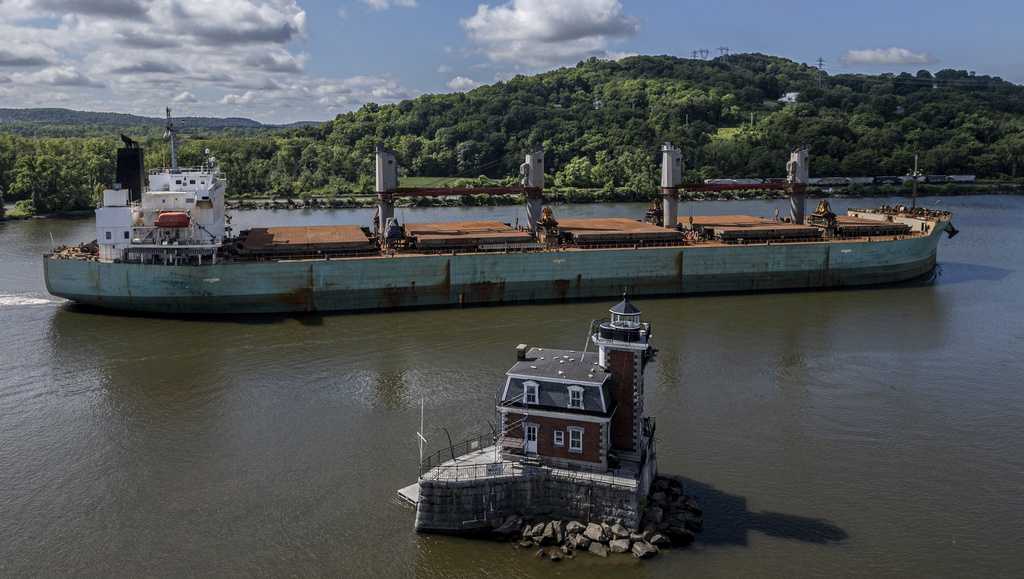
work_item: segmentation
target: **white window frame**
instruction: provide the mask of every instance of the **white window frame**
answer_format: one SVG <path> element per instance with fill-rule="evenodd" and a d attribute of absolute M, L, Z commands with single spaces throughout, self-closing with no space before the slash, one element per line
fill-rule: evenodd
<path fill-rule="evenodd" d="M 565 431 L 561 430 L 553 430 L 553 442 L 554 446 L 559 447 L 565 447 Z"/>
<path fill-rule="evenodd" d="M 523 383 L 524 391 L 523 399 L 525 404 L 539 404 L 539 383 L 532 381 L 527 381 Z"/>
<path fill-rule="evenodd" d="M 579 427 L 568 427 L 567 429 L 569 433 L 569 451 L 572 453 L 583 453 L 583 439 L 584 429 Z M 574 435 L 578 435 L 578 446 L 575 444 Z"/>
<path fill-rule="evenodd" d="M 571 409 L 584 409 L 584 388 L 580 386 L 568 386 L 568 398 L 567 407 Z M 579 404 L 578 406 L 573 404 L 574 400 L 573 395 L 578 393 L 579 399 L 578 397 Z"/>

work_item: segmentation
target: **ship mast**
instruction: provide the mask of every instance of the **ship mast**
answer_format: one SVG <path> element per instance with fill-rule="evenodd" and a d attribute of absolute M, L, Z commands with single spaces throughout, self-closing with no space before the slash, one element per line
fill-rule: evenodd
<path fill-rule="evenodd" d="M 178 173 L 179 171 L 177 156 L 176 129 L 173 124 L 171 116 L 171 110 L 168 106 L 166 109 L 166 126 L 164 138 L 169 140 L 170 144 L 171 168 L 171 173 Z"/>

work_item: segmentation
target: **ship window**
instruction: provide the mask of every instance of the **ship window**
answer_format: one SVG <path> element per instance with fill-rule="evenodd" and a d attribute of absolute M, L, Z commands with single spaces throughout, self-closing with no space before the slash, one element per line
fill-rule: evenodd
<path fill-rule="evenodd" d="M 194 179 L 192 179 L 188 182 L 193 185 L 197 183 L 196 182 Z"/>
<path fill-rule="evenodd" d="M 579 453 L 583 453 L 583 429 L 576 427 L 568 427 L 569 437 L 569 448 L 570 452 Z"/>
<path fill-rule="evenodd" d="M 564 437 L 566 432 L 561 430 L 556 430 L 553 434 L 554 436 L 553 441 L 555 446 L 559 446 L 560 447 L 565 445 Z"/>
<path fill-rule="evenodd" d="M 130 236 L 129 232 L 128 231 L 124 231 L 123 234 L 124 239 L 128 240 Z"/>
<path fill-rule="evenodd" d="M 174 182 L 179 185 L 182 184 L 182 181 L 179 179 Z"/>
<path fill-rule="evenodd" d="M 524 400 L 526 404 L 538 404 L 538 384 L 535 382 L 529 381 L 524 383 Z"/>
<path fill-rule="evenodd" d="M 583 388 L 578 386 L 569 386 L 568 389 L 569 396 L 568 403 L 568 407 L 572 409 L 583 409 Z"/>
<path fill-rule="evenodd" d="M 110 240 L 112 239 L 112 235 L 110 231 L 107 231 L 105 234 L 105 238 L 108 240 Z"/>

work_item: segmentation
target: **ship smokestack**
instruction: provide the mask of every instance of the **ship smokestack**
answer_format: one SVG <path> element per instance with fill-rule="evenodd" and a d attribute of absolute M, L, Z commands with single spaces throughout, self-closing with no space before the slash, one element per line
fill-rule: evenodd
<path fill-rule="evenodd" d="M 661 150 L 662 154 L 661 191 L 663 200 L 662 225 L 667 228 L 675 228 L 677 224 L 679 194 L 678 189 L 682 181 L 683 165 L 681 151 L 666 141 Z"/>
<path fill-rule="evenodd" d="M 144 152 L 137 142 L 122 134 L 121 138 L 125 146 L 118 149 L 116 158 L 115 175 L 116 182 L 124 189 L 129 191 L 129 201 L 140 201 L 143 190 L 145 174 L 144 163 Z"/>
<path fill-rule="evenodd" d="M 791 152 L 790 159 L 786 166 L 787 170 L 787 180 L 790 190 L 791 217 L 794 223 L 804 224 L 806 193 L 806 189 L 809 179 L 809 148 L 802 145 Z"/>

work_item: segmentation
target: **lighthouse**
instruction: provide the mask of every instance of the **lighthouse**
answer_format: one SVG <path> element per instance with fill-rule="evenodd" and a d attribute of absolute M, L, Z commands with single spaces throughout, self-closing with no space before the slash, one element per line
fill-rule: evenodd
<path fill-rule="evenodd" d="M 642 320 L 641 311 L 624 295 L 622 301 L 609 309 L 609 318 L 598 323 L 591 338 L 598 350 L 598 364 L 612 375 L 612 395 L 617 409 L 611 420 L 610 453 L 621 462 L 626 461 L 638 463 L 642 468 L 653 455 L 653 421 L 645 416 L 644 381 L 646 366 L 653 352 L 649 342 L 651 334 L 651 324 Z"/>

